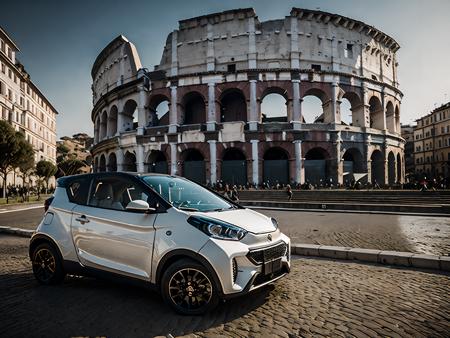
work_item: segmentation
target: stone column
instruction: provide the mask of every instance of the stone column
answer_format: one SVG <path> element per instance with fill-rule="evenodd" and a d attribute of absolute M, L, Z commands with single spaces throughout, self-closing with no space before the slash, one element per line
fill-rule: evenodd
<path fill-rule="evenodd" d="M 169 117 L 170 122 L 169 129 L 169 133 L 175 133 L 177 132 L 178 120 L 178 113 L 177 92 L 177 86 L 171 86 L 171 97 Z"/>
<path fill-rule="evenodd" d="M 293 112 L 292 119 L 291 123 L 293 124 L 293 129 L 296 130 L 300 129 L 300 125 L 302 122 L 301 98 L 300 89 L 300 79 L 294 79 L 292 80 L 293 90 Z"/>
<path fill-rule="evenodd" d="M 360 126 L 362 127 L 369 128 L 370 126 L 370 107 L 369 102 L 367 85 L 363 82 L 362 83 L 361 88 L 363 99 L 362 109 L 361 116 L 362 120 Z"/>
<path fill-rule="evenodd" d="M 259 185 L 259 162 L 258 145 L 259 141 L 257 140 L 251 140 L 252 148 L 252 178 L 253 184 Z"/>
<path fill-rule="evenodd" d="M 259 119 L 258 115 L 256 91 L 257 80 L 250 80 L 250 108 L 249 110 L 250 114 L 248 121 L 249 126 L 249 130 L 254 131 L 256 131 L 258 126 Z"/>
<path fill-rule="evenodd" d="M 208 40 L 207 47 L 207 60 L 206 58 L 207 66 L 207 71 L 214 71 L 215 69 L 214 45 L 212 24 L 208 23 L 207 26 L 207 42 Z"/>
<path fill-rule="evenodd" d="M 144 146 L 139 144 L 137 145 L 136 154 L 136 162 L 137 172 L 142 173 L 145 171 L 144 166 Z"/>
<path fill-rule="evenodd" d="M 171 169 L 170 171 L 171 175 L 177 175 L 177 144 L 175 143 L 170 143 L 171 159 Z"/>
<path fill-rule="evenodd" d="M 217 180 L 217 162 L 216 145 L 216 141 L 214 140 L 209 140 L 208 143 L 209 143 L 210 157 L 210 182 L 211 184 L 215 184 Z"/>
<path fill-rule="evenodd" d="M 178 66 L 177 51 L 178 45 L 177 47 L 178 42 L 177 39 L 177 35 L 178 31 L 173 31 L 172 33 L 172 37 L 171 56 L 171 76 L 177 76 L 178 74 Z"/>
<path fill-rule="evenodd" d="M 124 170 L 124 165 L 123 167 L 124 161 L 124 157 L 123 150 L 120 148 L 118 148 L 116 152 L 117 170 L 119 172 Z"/>
<path fill-rule="evenodd" d="M 215 92 L 215 83 L 208 83 L 208 112 L 207 127 L 207 131 L 213 131 L 215 130 L 215 126 L 217 119 L 216 115 Z"/>
<path fill-rule="evenodd" d="M 380 113 L 382 114 L 382 128 L 379 129 L 385 130 L 387 129 L 386 125 L 386 118 L 385 101 L 385 96 L 384 89 L 382 89 L 381 94 L 381 103 L 382 109 Z"/>
<path fill-rule="evenodd" d="M 339 183 L 339 184 L 343 184 L 343 160 L 341 154 L 341 144 L 342 142 L 341 133 L 339 130 L 336 135 L 336 142 L 335 146 L 336 158 L 336 182 L 333 182 L 334 184 Z"/>
<path fill-rule="evenodd" d="M 291 59 L 291 68 L 295 69 L 299 69 L 300 68 L 299 59 L 299 54 L 298 33 L 298 21 L 297 17 L 291 17 L 291 51 L 290 55 Z"/>
<path fill-rule="evenodd" d="M 139 89 L 138 106 L 138 122 L 137 135 L 144 135 L 144 130 L 148 123 L 145 109 L 146 93 L 142 85 Z"/>
<path fill-rule="evenodd" d="M 340 101 L 336 100 L 339 92 L 339 85 L 337 81 L 333 81 L 331 85 L 332 101 L 331 99 L 332 111 L 332 117 L 331 115 L 332 120 L 331 123 L 340 124 L 341 120 L 340 113 Z"/>
<path fill-rule="evenodd" d="M 304 182 L 304 173 L 303 162 L 301 144 L 302 146 L 302 142 L 301 140 L 297 140 L 292 143 L 294 143 L 295 157 L 295 182 L 301 184 L 305 183 Z"/>
<path fill-rule="evenodd" d="M 248 67 L 249 69 L 253 69 L 257 68 L 256 53 L 255 29 L 255 24 L 254 17 L 249 17 L 248 26 L 249 38 L 249 42 L 248 63 Z"/>

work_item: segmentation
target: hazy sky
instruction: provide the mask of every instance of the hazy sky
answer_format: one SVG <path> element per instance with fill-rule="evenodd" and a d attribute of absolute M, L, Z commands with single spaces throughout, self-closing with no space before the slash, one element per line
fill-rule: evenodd
<path fill-rule="evenodd" d="M 122 34 L 135 44 L 140 55 L 143 66 L 152 69 L 154 65 L 159 63 L 167 35 L 178 26 L 178 20 L 235 8 L 254 7 L 260 21 L 285 18 L 293 7 L 316 9 L 336 13 L 353 18 L 374 26 L 394 38 L 401 46 L 398 55 L 400 88 L 404 94 L 401 109 L 401 123 L 409 123 L 450 99 L 450 21 L 448 17 L 450 10 L 450 0 L 319 0 L 315 1 L 265 0 L 168 0 L 164 1 L 110 0 L 81 0 L 73 1 L 23 0 L 19 1 L 3 0 L 0 13 L 0 23 L 20 48 L 19 59 L 25 66 L 34 81 L 60 113 L 57 122 L 58 137 L 81 132 L 94 133 L 90 119 L 91 105 L 91 66 L 99 52 L 117 35 Z"/>

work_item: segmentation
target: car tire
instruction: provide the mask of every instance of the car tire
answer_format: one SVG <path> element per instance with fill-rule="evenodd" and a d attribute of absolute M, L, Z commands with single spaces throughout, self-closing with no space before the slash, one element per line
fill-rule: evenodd
<path fill-rule="evenodd" d="M 201 264 L 191 259 L 182 259 L 172 264 L 165 270 L 161 279 L 161 293 L 164 301 L 178 313 L 185 315 L 199 315 L 212 310 L 219 304 L 219 295 L 218 288 L 210 271 Z"/>
<path fill-rule="evenodd" d="M 56 249 L 51 244 L 47 243 L 42 243 L 36 247 L 33 251 L 32 256 L 32 262 L 33 274 L 40 284 L 49 285 L 59 284 L 63 281 L 65 277 L 65 273 L 63 268 L 61 259 Z"/>

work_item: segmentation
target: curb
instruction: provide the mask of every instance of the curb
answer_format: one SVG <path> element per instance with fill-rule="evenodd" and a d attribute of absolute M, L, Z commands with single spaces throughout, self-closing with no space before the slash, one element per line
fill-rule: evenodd
<path fill-rule="evenodd" d="M 446 271 L 450 271 L 450 256 L 441 256 L 415 253 L 409 252 L 387 251 L 372 249 L 367 249 L 309 244 L 291 244 L 291 253 L 303 256 L 310 256 L 364 262 L 376 263 L 386 265 L 408 267 Z"/>
<path fill-rule="evenodd" d="M 9 234 L 18 236 L 22 237 L 31 238 L 34 232 L 34 230 L 29 230 L 11 227 L 5 226 L 0 226 L 0 233 Z"/>

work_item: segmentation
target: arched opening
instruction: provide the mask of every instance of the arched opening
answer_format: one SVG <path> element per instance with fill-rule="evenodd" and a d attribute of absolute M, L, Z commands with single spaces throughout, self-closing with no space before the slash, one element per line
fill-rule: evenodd
<path fill-rule="evenodd" d="M 105 172 L 106 170 L 106 159 L 104 154 L 103 153 L 100 157 L 99 166 L 99 172 Z"/>
<path fill-rule="evenodd" d="M 315 88 L 311 88 L 304 93 L 301 104 L 302 108 L 303 123 L 322 123 L 326 121 L 325 113 L 325 104 L 330 101 L 326 94 L 321 89 Z M 328 103 L 328 108 L 330 106 Z"/>
<path fill-rule="evenodd" d="M 206 122 L 206 108 L 204 99 L 202 95 L 197 92 L 190 92 L 184 96 L 182 101 L 184 110 L 184 124 L 188 125 L 191 124 L 202 124 Z"/>
<path fill-rule="evenodd" d="M 169 119 L 170 101 L 166 96 L 162 95 L 155 95 L 150 99 L 149 106 L 149 124 L 153 126 L 161 126 L 169 124 Z"/>
<path fill-rule="evenodd" d="M 204 157 L 198 150 L 194 149 L 187 149 L 182 155 L 183 160 L 184 158 L 183 165 L 183 176 L 195 182 L 199 183 L 204 184 L 206 180 L 206 173 L 205 166 Z"/>
<path fill-rule="evenodd" d="M 395 131 L 398 135 L 399 134 L 401 133 L 400 118 L 400 114 L 399 107 L 398 104 L 395 108 L 394 116 L 395 124 Z"/>
<path fill-rule="evenodd" d="M 167 160 L 165 155 L 162 151 L 152 150 L 148 158 L 148 172 L 155 173 L 168 174 L 168 167 Z"/>
<path fill-rule="evenodd" d="M 245 97 L 241 91 L 237 89 L 232 89 L 227 91 L 221 96 L 220 103 L 220 114 L 221 122 L 231 122 L 240 121 L 247 122 L 247 106 L 246 102 Z"/>
<path fill-rule="evenodd" d="M 397 182 L 402 182 L 402 162 L 400 154 L 397 154 Z"/>
<path fill-rule="evenodd" d="M 376 184 L 383 185 L 385 184 L 385 164 L 382 152 L 378 150 L 376 150 L 372 152 L 371 159 L 371 181 L 374 186 Z"/>
<path fill-rule="evenodd" d="M 350 101 L 346 98 L 344 96 L 341 100 L 340 106 L 340 110 L 341 120 L 342 124 L 349 125 L 349 126 L 353 125 L 352 109 Z"/>
<path fill-rule="evenodd" d="M 117 131 L 117 126 L 118 110 L 116 106 L 115 105 L 111 107 L 108 117 L 107 132 L 108 137 L 111 137 L 115 135 Z"/>
<path fill-rule="evenodd" d="M 108 171 L 112 172 L 116 172 L 117 170 L 117 159 L 115 153 L 110 153 L 108 157 Z"/>
<path fill-rule="evenodd" d="M 121 131 L 128 131 L 135 130 L 137 127 L 137 120 L 138 116 L 137 109 L 137 103 L 133 100 L 129 99 L 131 100 L 126 101 L 125 106 L 124 104 L 123 119 L 123 124 L 121 127 Z"/>
<path fill-rule="evenodd" d="M 242 151 L 236 148 L 230 148 L 225 151 L 222 161 L 222 171 L 221 178 L 223 182 L 233 185 L 245 185 L 247 182 L 247 165 L 245 156 Z"/>
<path fill-rule="evenodd" d="M 263 180 L 271 186 L 272 186 L 278 183 L 281 184 L 285 184 L 289 183 L 289 156 L 287 152 L 283 149 L 278 147 L 268 149 L 264 154 L 263 159 Z"/>
<path fill-rule="evenodd" d="M 100 120 L 100 132 L 99 141 L 103 140 L 107 135 L 107 114 L 105 110 L 101 115 Z"/>
<path fill-rule="evenodd" d="M 282 90 L 277 88 L 268 91 L 263 97 L 261 104 L 262 122 L 288 122 L 287 103 L 286 97 L 282 95 Z"/>
<path fill-rule="evenodd" d="M 388 183 L 391 187 L 392 186 L 395 184 L 396 180 L 395 155 L 394 156 L 393 152 L 389 152 L 388 157 Z"/>
<path fill-rule="evenodd" d="M 94 172 L 98 172 L 99 170 L 99 160 L 97 156 L 94 161 L 94 166 L 93 170 Z"/>
<path fill-rule="evenodd" d="M 391 101 L 389 101 L 386 106 L 386 122 L 387 128 L 390 133 L 395 133 L 396 131 L 396 122 L 394 110 L 394 106 Z"/>
<path fill-rule="evenodd" d="M 97 143 L 99 142 L 100 136 L 100 119 L 98 115 L 96 121 L 95 119 L 94 128 L 94 142 Z"/>
<path fill-rule="evenodd" d="M 383 109 L 380 101 L 377 96 L 372 96 L 369 101 L 370 121 L 370 127 L 376 129 L 380 129 L 380 130 L 384 129 Z"/>
<path fill-rule="evenodd" d="M 124 157 L 124 162 L 123 167 L 124 171 L 133 172 L 137 172 L 136 159 L 136 158 L 135 154 L 127 151 Z"/>
<path fill-rule="evenodd" d="M 312 184 L 320 186 L 325 186 L 328 182 L 328 166 L 329 154 L 325 149 L 318 147 L 310 149 L 306 154 L 304 163 L 305 175 L 305 181 Z"/>
<path fill-rule="evenodd" d="M 360 173 L 364 173 L 364 165 L 363 156 L 361 152 L 356 148 L 350 148 L 345 151 L 343 158 L 343 178 L 346 185 L 350 183 L 353 179 L 358 180 L 358 178 L 354 174 Z"/>

